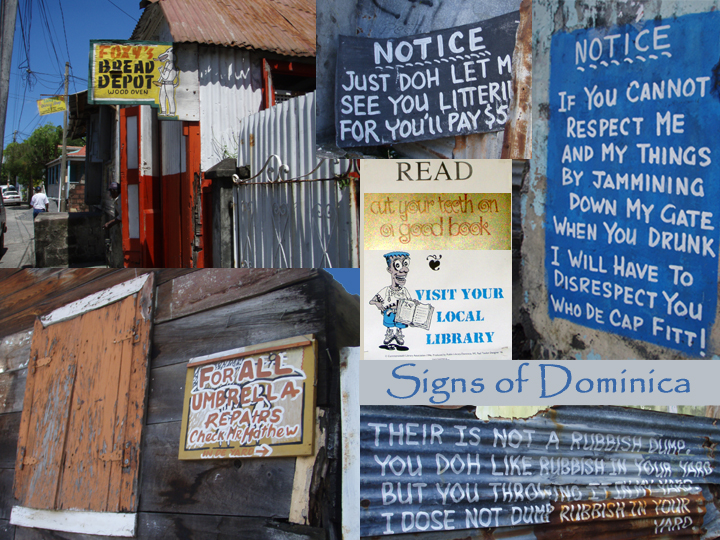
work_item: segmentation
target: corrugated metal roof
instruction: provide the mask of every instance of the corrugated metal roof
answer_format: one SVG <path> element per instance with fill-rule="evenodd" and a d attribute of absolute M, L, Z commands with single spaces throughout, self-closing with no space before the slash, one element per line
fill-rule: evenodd
<path fill-rule="evenodd" d="M 419 407 L 361 407 L 361 535 L 368 536 L 409 533 L 421 537 L 426 532 L 484 528 L 495 530 L 489 538 L 501 538 L 503 529 L 517 533 L 524 527 L 529 538 L 607 538 L 620 539 L 659 538 L 669 535 L 685 538 L 716 538 L 718 513 L 712 501 L 720 477 L 715 451 L 720 435 L 719 420 L 615 407 L 561 407 L 549 409 L 529 419 L 480 421 L 466 410 L 441 410 Z"/>
<path fill-rule="evenodd" d="M 315 0 L 151 0 L 141 5 L 159 4 L 167 21 L 174 42 L 189 42 L 268 51 L 288 56 L 315 57 L 315 19 L 316 15 Z M 142 17 L 147 15 L 150 10 L 146 10 Z M 144 23 L 141 19 L 138 28 Z"/>

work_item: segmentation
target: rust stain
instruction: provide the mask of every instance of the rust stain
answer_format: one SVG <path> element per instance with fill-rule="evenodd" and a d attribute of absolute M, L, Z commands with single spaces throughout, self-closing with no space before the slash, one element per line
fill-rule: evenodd
<path fill-rule="evenodd" d="M 510 117 L 505 127 L 501 158 L 506 159 L 530 159 L 532 142 L 532 101 L 531 97 L 532 79 L 532 0 L 522 0 L 520 8 L 520 22 L 516 36 L 516 43 L 513 58 L 513 76 L 512 80 L 513 96 L 510 113 Z"/>

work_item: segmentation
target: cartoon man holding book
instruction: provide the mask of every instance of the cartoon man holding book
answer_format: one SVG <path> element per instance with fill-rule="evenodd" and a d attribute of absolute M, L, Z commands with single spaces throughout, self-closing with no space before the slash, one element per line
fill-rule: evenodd
<path fill-rule="evenodd" d="M 411 298 L 410 292 L 405 288 L 410 261 L 410 254 L 406 252 L 396 251 L 384 254 L 387 265 L 387 270 L 391 278 L 391 285 L 380 290 L 368 303 L 377 307 L 383 313 L 383 325 L 387 328 L 381 348 L 387 349 L 408 350 L 404 345 L 403 329 L 409 327 L 420 327 L 428 329 L 434 309 L 428 304 L 422 304 L 416 300 Z M 395 345 L 390 343 L 396 341 Z"/>

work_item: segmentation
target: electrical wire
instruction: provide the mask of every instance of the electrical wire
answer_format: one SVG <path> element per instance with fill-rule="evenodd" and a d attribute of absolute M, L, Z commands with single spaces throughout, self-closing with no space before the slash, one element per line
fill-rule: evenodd
<path fill-rule="evenodd" d="M 121 11 L 137 23 L 140 20 L 133 17 L 129 14 L 126 12 L 111 0 L 107 0 L 107 1 L 119 10 Z"/>

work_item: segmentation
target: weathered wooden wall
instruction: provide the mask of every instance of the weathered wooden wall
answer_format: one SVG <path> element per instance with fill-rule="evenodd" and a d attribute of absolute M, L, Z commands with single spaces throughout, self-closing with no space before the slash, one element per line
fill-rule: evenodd
<path fill-rule="evenodd" d="M 157 271 L 157 300 L 150 369 L 148 409 L 141 452 L 138 539 L 242 537 L 247 540 L 273 538 L 290 540 L 340 538 L 340 431 L 339 348 L 359 344 L 359 302 L 326 274 L 315 270 L 239 270 L 183 272 Z M 311 487 L 301 513 L 308 516 L 308 525 L 289 523 L 296 458 L 201 461 L 178 461 L 178 453 L 186 364 L 190 357 L 303 334 L 314 334 L 318 342 L 317 408 L 323 412 L 320 424 L 324 440 L 313 465 Z M 16 316 L 31 323 L 11 334 L 0 331 L 0 386 L 0 539 L 23 540 L 44 538 L 95 539 L 99 537 L 9 526 L 11 507 L 19 503 L 12 496 L 16 450 L 33 319 L 26 314 L 30 304 L 20 301 L 13 303 Z M 90 280 L 86 274 L 72 286 L 53 273 L 52 279 L 67 285 L 56 289 L 45 284 L 44 304 L 57 308 L 54 291 L 64 299 L 59 305 L 77 299 L 67 291 L 78 291 L 77 298 L 90 294 L 93 281 L 99 289 L 135 276 L 135 272 L 100 272 Z M 6 293 L 4 277 L 29 281 L 27 276 L 0 274 L 0 304 Z M 33 316 L 50 310 L 35 310 Z"/>

